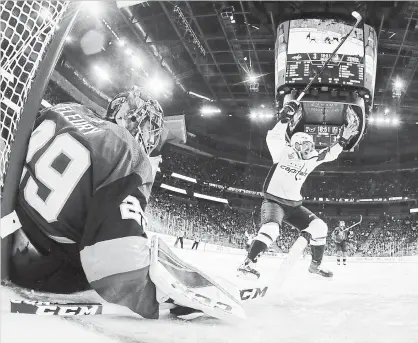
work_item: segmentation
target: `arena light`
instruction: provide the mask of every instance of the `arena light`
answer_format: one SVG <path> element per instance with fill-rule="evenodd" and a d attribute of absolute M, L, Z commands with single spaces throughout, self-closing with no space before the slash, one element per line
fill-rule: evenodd
<path fill-rule="evenodd" d="M 132 54 L 132 49 L 128 48 L 127 49 L 126 47 L 125 52 L 128 56 L 131 56 Z"/>
<path fill-rule="evenodd" d="M 172 172 L 171 176 L 176 178 L 184 180 L 189 182 L 196 183 L 197 183 L 197 180 L 194 178 L 189 177 L 173 172 Z"/>
<path fill-rule="evenodd" d="M 250 118 L 254 119 L 258 118 L 258 114 L 259 115 L 257 112 L 253 111 L 251 111 L 250 114 Z"/>
<path fill-rule="evenodd" d="M 142 65 L 142 61 L 138 56 L 134 55 L 132 55 L 132 63 L 137 67 L 141 67 Z"/>
<path fill-rule="evenodd" d="M 256 82 L 258 77 L 256 74 L 250 73 L 249 72 L 247 80 L 252 83 Z"/>
<path fill-rule="evenodd" d="M 187 191 L 183 189 L 172 186 L 162 183 L 161 183 L 160 187 L 171 191 L 183 194 L 187 194 Z"/>
<path fill-rule="evenodd" d="M 207 100 L 212 102 L 213 100 L 203 95 L 196 93 L 192 91 L 189 91 L 188 94 L 192 95 L 199 98 Z"/>
<path fill-rule="evenodd" d="M 118 45 L 122 47 L 124 47 L 126 43 L 125 42 L 123 39 L 119 39 L 118 41 Z"/>
<path fill-rule="evenodd" d="M 156 74 L 150 78 L 148 80 L 146 83 L 146 87 L 148 91 L 149 92 L 153 95 L 157 97 L 160 95 L 164 94 L 164 92 L 169 92 L 171 85 L 170 81 L 166 78 Z"/>
<path fill-rule="evenodd" d="M 82 7 L 91 13 L 89 14 L 91 14 L 97 17 L 100 15 L 101 15 L 103 8 L 103 2 L 101 1 L 85 1 L 82 6 L 84 6 Z"/>
<path fill-rule="evenodd" d="M 216 107 L 208 106 L 203 106 L 200 110 L 200 111 L 202 115 L 209 114 L 217 114 L 221 113 L 221 109 L 220 109 Z"/>
<path fill-rule="evenodd" d="M 377 117 L 376 120 L 377 123 L 383 123 L 384 122 L 384 118 L 380 117 Z"/>
<path fill-rule="evenodd" d="M 68 35 L 65 39 L 66 44 L 67 43 L 71 43 L 73 40 L 72 36 Z"/>
<path fill-rule="evenodd" d="M 194 196 L 198 198 L 209 200 L 217 202 L 224 203 L 228 204 L 228 200 L 223 198 L 220 198 L 203 194 L 198 193 L 194 192 Z"/>
<path fill-rule="evenodd" d="M 384 118 L 384 122 L 387 124 L 391 123 L 390 122 L 390 119 L 388 118 Z"/>
<path fill-rule="evenodd" d="M 400 122 L 398 118 L 392 118 L 392 124 L 396 126 L 398 126 Z"/>
<path fill-rule="evenodd" d="M 373 123 L 375 121 L 374 117 L 370 117 L 369 120 L 370 123 Z"/>
<path fill-rule="evenodd" d="M 110 81 L 109 74 L 106 70 L 101 67 L 97 65 L 96 65 L 92 67 L 97 77 L 102 80 L 106 81 Z"/>
<path fill-rule="evenodd" d="M 398 90 L 402 90 L 403 88 L 403 81 L 399 79 L 396 79 L 394 83 L 394 88 Z"/>
<path fill-rule="evenodd" d="M 46 7 L 42 7 L 41 12 L 40 10 L 40 15 L 44 20 L 48 20 L 49 21 L 53 19 L 51 11 L 47 8 Z"/>
<path fill-rule="evenodd" d="M 388 114 L 390 110 L 387 108 L 384 109 L 384 114 L 387 115 Z"/>

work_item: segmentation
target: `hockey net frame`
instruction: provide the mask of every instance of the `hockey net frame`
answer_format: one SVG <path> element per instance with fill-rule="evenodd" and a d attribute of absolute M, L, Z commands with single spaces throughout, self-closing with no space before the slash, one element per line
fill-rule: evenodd
<path fill-rule="evenodd" d="M 1 219 L 14 211 L 18 187 L 33 125 L 41 103 L 43 94 L 62 51 L 66 38 L 74 23 L 79 9 L 79 3 L 67 1 L 4 1 L 0 3 L 1 28 L 1 68 L 0 157 L 1 215 Z M 8 277 L 9 254 L 12 238 L 10 235 L 1 241 L 1 280 Z"/>

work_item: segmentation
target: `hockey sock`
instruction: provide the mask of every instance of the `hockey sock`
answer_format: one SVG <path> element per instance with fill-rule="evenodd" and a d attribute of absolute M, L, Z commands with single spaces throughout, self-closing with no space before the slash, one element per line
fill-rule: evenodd
<path fill-rule="evenodd" d="M 338 256 L 337 261 L 338 262 L 340 262 L 340 258 Z"/>
<path fill-rule="evenodd" d="M 318 263 L 316 264 L 321 264 L 325 249 L 325 245 L 321 245 L 315 246 L 316 245 L 311 245 L 312 257 L 312 261 Z"/>
<path fill-rule="evenodd" d="M 346 258 L 343 258 L 343 262 L 346 262 Z"/>
<path fill-rule="evenodd" d="M 251 261 L 256 262 L 259 255 L 267 249 L 267 245 L 263 242 L 256 239 L 252 241 L 252 243 L 249 251 L 247 256 Z"/>

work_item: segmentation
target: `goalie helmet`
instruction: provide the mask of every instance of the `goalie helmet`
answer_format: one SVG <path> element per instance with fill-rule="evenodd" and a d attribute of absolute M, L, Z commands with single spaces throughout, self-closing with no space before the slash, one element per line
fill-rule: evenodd
<path fill-rule="evenodd" d="M 314 146 L 314 144 L 312 136 L 306 133 L 302 132 L 295 132 L 291 138 L 290 143 L 293 149 L 299 152 L 303 151 L 302 150 L 303 143 L 308 142 L 312 144 L 312 150 Z"/>
<path fill-rule="evenodd" d="M 111 101 L 107 109 L 106 119 L 115 123 L 120 126 L 126 128 L 143 146 L 145 151 L 149 156 L 158 144 L 160 140 L 164 122 L 163 115 L 163 111 L 158 101 L 151 99 L 150 95 L 142 89 L 137 86 L 133 86 L 129 91 L 118 94 Z"/>

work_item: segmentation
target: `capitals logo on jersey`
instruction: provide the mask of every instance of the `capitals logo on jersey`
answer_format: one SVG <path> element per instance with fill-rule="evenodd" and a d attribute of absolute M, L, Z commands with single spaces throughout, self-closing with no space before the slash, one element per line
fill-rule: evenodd
<path fill-rule="evenodd" d="M 279 165 L 279 168 L 290 174 L 294 174 L 296 180 L 299 180 L 308 176 L 308 169 L 306 168 L 306 164 L 303 160 L 299 160 L 295 153 L 293 153 L 288 155 L 289 161 L 288 159 L 288 163 Z"/>

